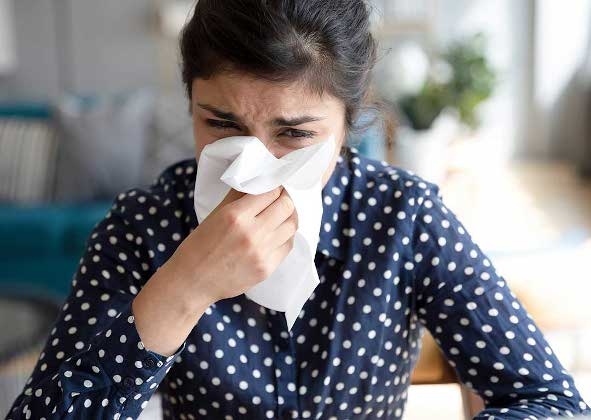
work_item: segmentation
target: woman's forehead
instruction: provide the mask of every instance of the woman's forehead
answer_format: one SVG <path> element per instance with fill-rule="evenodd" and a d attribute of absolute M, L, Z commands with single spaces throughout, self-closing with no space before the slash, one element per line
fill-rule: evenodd
<path fill-rule="evenodd" d="M 247 118 L 251 116 L 271 113 L 275 116 L 293 117 L 312 114 L 318 117 L 326 117 L 333 113 L 344 112 L 344 107 L 339 100 L 325 93 L 320 96 L 300 82 L 284 83 L 274 82 L 236 74 L 228 75 L 223 74 L 207 79 L 195 79 L 193 83 L 193 103 L 194 109 L 198 108 L 198 104 L 206 104 L 212 107 Z"/>

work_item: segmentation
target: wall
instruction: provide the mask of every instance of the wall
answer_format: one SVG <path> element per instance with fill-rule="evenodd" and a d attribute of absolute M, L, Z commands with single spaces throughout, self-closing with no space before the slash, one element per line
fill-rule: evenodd
<path fill-rule="evenodd" d="M 103 0 L 99 1 L 83 0 L 18 0 L 14 3 L 17 54 L 19 65 L 16 74 L 4 77 L 0 76 L 0 100 L 23 99 L 45 100 L 55 98 L 64 90 L 88 93 L 92 92 L 107 93 L 159 83 L 158 55 L 153 4 L 145 0 Z"/>
<path fill-rule="evenodd" d="M 458 37 L 481 31 L 487 35 L 489 57 L 498 74 L 500 82 L 494 95 L 481 109 L 482 125 L 479 136 L 484 139 L 489 150 L 488 157 L 502 161 L 528 154 L 526 142 L 528 127 L 529 104 L 531 93 L 531 81 L 532 59 L 530 45 L 532 35 L 531 16 L 534 0 L 515 1 L 511 0 L 440 0 L 438 10 L 439 14 L 437 36 L 443 44 Z"/>
<path fill-rule="evenodd" d="M 591 72 L 588 64 L 591 54 L 591 32 L 588 27 L 591 22 L 591 0 L 570 0 L 566 8 L 563 3 L 547 0 L 541 0 L 536 3 L 536 27 L 535 50 L 533 120 L 537 123 L 532 125 L 530 141 L 532 153 L 540 157 L 564 159 L 577 162 L 585 150 L 584 139 L 590 135 L 586 132 L 586 123 L 589 117 L 587 105 L 591 94 Z"/>
<path fill-rule="evenodd" d="M 15 41 L 14 28 L 14 9 L 12 0 L 0 0 L 0 75 L 13 70 L 17 63 L 16 60 Z"/>
<path fill-rule="evenodd" d="M 16 42 L 16 51 L 18 63 L 17 73 L 7 76 L 0 76 L 0 99 L 15 98 L 42 98 L 55 96 L 59 92 L 56 38 L 55 13 L 52 1 L 48 0 L 19 0 L 14 3 Z"/>

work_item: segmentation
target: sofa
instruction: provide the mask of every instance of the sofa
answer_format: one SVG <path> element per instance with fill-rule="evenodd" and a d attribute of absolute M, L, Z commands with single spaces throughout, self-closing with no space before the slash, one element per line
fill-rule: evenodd
<path fill-rule="evenodd" d="M 5 293 L 41 295 L 57 302 L 64 300 L 84 249 L 86 241 L 95 224 L 104 217 L 111 205 L 111 201 L 98 201 L 84 204 L 47 204 L 31 206 L 24 206 L 6 203 L 0 205 L 0 290 Z"/>

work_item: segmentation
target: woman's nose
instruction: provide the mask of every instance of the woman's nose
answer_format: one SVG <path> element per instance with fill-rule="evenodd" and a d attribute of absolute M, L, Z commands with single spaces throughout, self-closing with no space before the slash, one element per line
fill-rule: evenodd
<path fill-rule="evenodd" d="M 278 144 L 271 138 L 267 135 L 263 134 L 259 135 L 255 134 L 249 134 L 250 136 L 254 136 L 258 138 L 265 146 L 269 152 L 279 159 L 280 158 L 285 154 L 285 151 L 282 151 Z"/>

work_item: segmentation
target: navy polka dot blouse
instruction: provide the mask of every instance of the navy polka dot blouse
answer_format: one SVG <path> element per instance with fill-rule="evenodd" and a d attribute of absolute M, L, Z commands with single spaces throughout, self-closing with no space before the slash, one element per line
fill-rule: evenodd
<path fill-rule="evenodd" d="M 155 391 L 161 392 L 165 419 L 395 419 L 403 416 L 411 372 L 418 358 L 422 334 L 427 327 L 464 384 L 482 396 L 487 406 L 478 419 L 539 419 L 590 413 L 572 381 L 534 322 L 454 213 L 444 205 L 438 186 L 399 168 L 359 155 L 355 148 L 347 147 L 323 191 L 324 211 L 315 263 L 321 280 L 289 333 L 283 313 L 264 308 L 242 295 L 212 304 L 174 355 L 166 357 L 144 347 L 135 326 L 130 303 L 148 280 L 197 224 L 192 202 L 196 171 L 196 159 L 186 159 L 166 169 L 148 188 L 134 188 L 119 195 L 103 220 L 96 225 L 71 283 L 71 290 L 28 382 L 9 412 L 7 419 L 136 419 Z"/>

